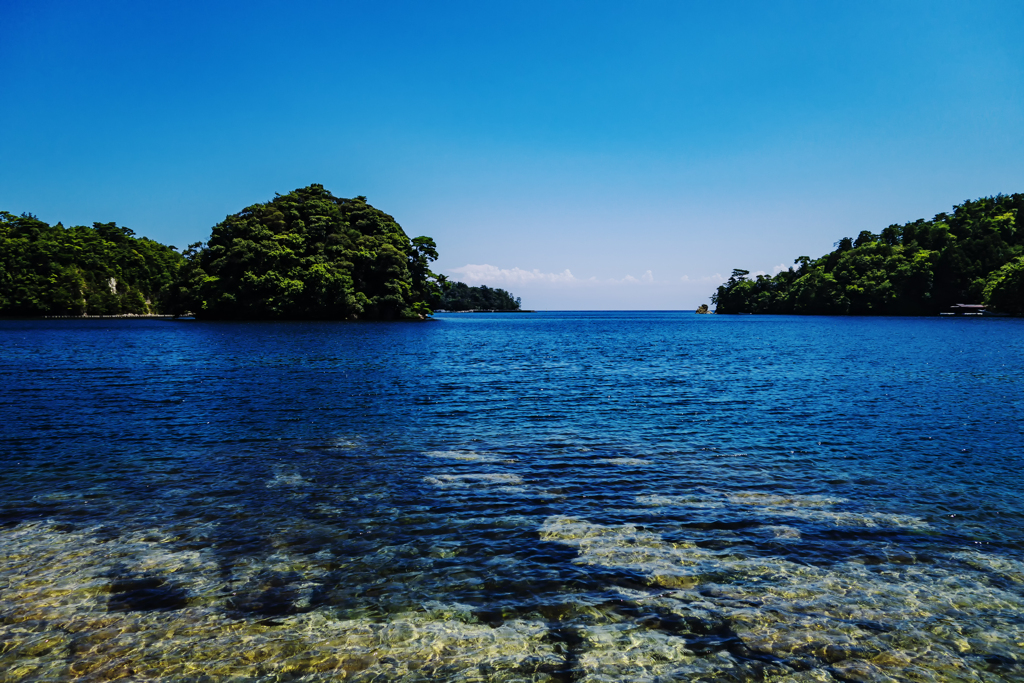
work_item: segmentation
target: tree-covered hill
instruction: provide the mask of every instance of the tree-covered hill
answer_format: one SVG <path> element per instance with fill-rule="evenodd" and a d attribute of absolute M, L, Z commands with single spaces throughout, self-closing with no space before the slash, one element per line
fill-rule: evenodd
<path fill-rule="evenodd" d="M 428 266 L 438 257 L 434 241 L 428 237 L 409 238 L 393 218 L 368 204 L 365 197 L 337 198 L 317 183 L 245 209 L 214 226 L 209 242 L 192 244 L 184 253 L 187 260 L 174 295 L 175 309 L 207 319 L 411 319 L 428 315 L 441 294 L 437 279 Z"/>
<path fill-rule="evenodd" d="M 483 310 L 506 311 L 516 311 L 520 309 L 521 299 L 512 297 L 512 294 L 503 289 L 493 289 L 483 285 L 475 287 L 471 287 L 461 282 L 449 282 L 444 283 L 442 296 L 436 308 L 451 311 Z"/>
<path fill-rule="evenodd" d="M 147 314 L 152 313 L 192 314 L 202 319 L 421 319 L 435 308 L 518 310 L 520 301 L 506 291 L 449 282 L 428 268 L 438 255 L 434 241 L 428 237 L 409 238 L 394 218 L 368 204 L 365 197 L 337 198 L 317 183 L 247 208 L 214 226 L 209 241 L 192 244 L 182 253 L 110 223 L 73 227 L 51 226 L 30 215 L 17 216 L 0 211 L 0 316 Z"/>
<path fill-rule="evenodd" d="M 764 275 L 749 279 L 749 271 L 737 269 L 712 297 L 719 313 L 924 315 L 938 313 L 957 303 L 982 303 L 1005 313 L 1024 316 L 1024 226 L 1018 222 L 1024 213 L 1024 193 L 971 200 L 954 207 L 952 214 L 940 213 L 929 221 L 922 219 L 903 225 L 891 225 L 877 234 L 865 230 L 856 238 L 841 238 L 833 252 L 815 260 L 802 256 L 795 260 L 795 266 L 772 277 Z"/>
<path fill-rule="evenodd" d="M 52 226 L 30 215 L 17 216 L 0 210 L 0 316 L 147 314 L 162 312 L 165 297 L 184 260 L 174 249 L 145 238 L 135 238 L 133 230 L 110 223 L 94 223 L 92 227 L 80 226 L 65 228 L 60 223 Z"/>

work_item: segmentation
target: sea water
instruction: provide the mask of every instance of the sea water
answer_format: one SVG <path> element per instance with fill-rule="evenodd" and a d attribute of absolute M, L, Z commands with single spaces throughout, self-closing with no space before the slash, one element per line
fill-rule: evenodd
<path fill-rule="evenodd" d="M 273 681 L 1024 681 L 1024 421 L 1024 319 L 730 317 L 676 312 L 579 313 L 443 314 L 426 323 L 218 323 L 129 320 L 0 321 L 0 681 L 135 679 Z"/>

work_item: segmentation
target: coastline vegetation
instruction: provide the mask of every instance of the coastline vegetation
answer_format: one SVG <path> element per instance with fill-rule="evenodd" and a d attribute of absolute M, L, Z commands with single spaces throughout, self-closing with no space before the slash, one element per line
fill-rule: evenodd
<path fill-rule="evenodd" d="M 493 289 L 484 285 L 471 287 L 461 282 L 446 281 L 443 285 L 443 293 L 439 302 L 437 308 L 449 311 L 483 310 L 488 311 L 518 311 L 521 307 L 521 299 L 500 288 Z"/>
<path fill-rule="evenodd" d="M 178 271 L 186 259 L 173 248 L 143 237 L 136 237 L 131 229 L 110 222 L 66 228 L 60 223 L 52 226 L 29 214 L 18 216 L 0 210 L 0 315 L 6 316 L 154 314 L 166 311 L 167 298 Z"/>
<path fill-rule="evenodd" d="M 432 272 L 429 265 L 439 257 L 433 238 L 422 236 L 410 239 L 394 218 L 367 203 L 366 198 L 339 199 L 317 183 L 245 208 L 213 227 L 209 241 L 192 243 L 183 251 L 134 235 L 133 230 L 110 223 L 65 228 L 61 223 L 51 226 L 33 216 L 0 212 L 0 316 L 11 317 L 152 314 L 192 315 L 204 319 L 423 319 L 436 308 L 518 310 L 520 301 L 504 290 L 468 286 Z"/>
<path fill-rule="evenodd" d="M 749 277 L 749 271 L 737 269 L 712 297 L 717 313 L 751 313 L 852 315 L 934 315 L 958 303 L 982 303 L 1002 313 L 1024 316 L 1024 227 L 1017 224 L 1024 212 L 1024 193 L 983 198 L 955 206 L 951 214 L 941 213 L 929 221 L 922 219 L 902 225 L 891 225 L 876 234 L 864 230 L 855 238 L 844 237 L 835 244 L 835 250 L 815 260 L 801 255 L 789 269 L 772 276 Z"/>
<path fill-rule="evenodd" d="M 317 183 L 246 208 L 214 226 L 209 242 L 191 244 L 184 253 L 185 261 L 171 297 L 171 310 L 176 313 L 192 312 L 199 319 L 413 319 L 428 316 L 441 294 L 439 278 L 428 267 L 438 256 L 434 241 L 428 237 L 409 238 L 393 217 L 368 204 L 365 197 L 337 198 Z"/>

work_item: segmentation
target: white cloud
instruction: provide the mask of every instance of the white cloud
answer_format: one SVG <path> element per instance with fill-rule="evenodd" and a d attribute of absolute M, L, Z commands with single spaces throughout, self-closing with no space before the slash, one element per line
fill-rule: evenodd
<path fill-rule="evenodd" d="M 538 269 L 504 268 L 489 264 L 468 264 L 460 267 L 444 269 L 452 281 L 460 281 L 472 286 L 484 285 L 505 289 L 522 298 L 525 307 L 540 310 L 671 310 L 694 309 L 706 300 L 726 278 L 719 273 L 706 276 L 671 276 L 659 279 L 650 268 L 639 275 L 626 275 L 622 277 L 578 277 L 568 269 L 557 272 L 544 272 Z"/>
<path fill-rule="evenodd" d="M 788 269 L 788 266 L 785 264 L 779 264 L 774 267 L 772 272 L 772 276 L 776 275 L 781 272 Z M 767 271 L 762 270 L 751 272 L 750 277 L 754 278 L 760 275 L 767 275 Z"/>
<path fill-rule="evenodd" d="M 485 284 L 498 286 L 539 282 L 564 283 L 581 282 L 567 269 L 559 273 L 544 273 L 536 269 L 530 271 L 519 268 L 503 269 L 487 264 L 468 264 L 461 267 L 451 269 L 451 272 L 460 276 L 459 280 L 473 286 Z"/>
<path fill-rule="evenodd" d="M 459 280 L 471 285 L 508 286 L 549 283 L 553 284 L 594 285 L 606 284 L 615 285 L 630 285 L 655 284 L 655 279 L 651 270 L 647 270 L 639 278 L 631 275 L 620 278 L 610 278 L 602 280 L 595 277 L 585 279 L 577 278 L 568 268 L 561 272 L 549 273 L 542 272 L 537 269 L 529 270 L 518 268 L 504 269 L 488 264 L 469 264 L 450 270 Z"/>
<path fill-rule="evenodd" d="M 715 273 L 714 275 L 692 278 L 686 274 L 681 277 L 681 282 L 692 283 L 698 283 L 702 284 L 707 283 L 723 283 L 727 280 L 719 273 Z"/>
<path fill-rule="evenodd" d="M 628 284 L 632 285 L 637 284 L 654 284 L 655 281 L 651 270 L 647 270 L 639 279 L 631 275 L 627 275 L 621 279 L 610 278 L 604 282 L 611 284 Z"/>
<path fill-rule="evenodd" d="M 639 276 L 629 275 L 619 278 L 578 278 L 568 269 L 558 272 L 543 272 L 537 269 L 527 270 L 520 268 L 501 268 L 488 264 L 469 264 L 448 270 L 452 280 L 460 281 L 472 286 L 483 285 L 506 288 L 552 285 L 560 287 L 633 287 L 650 286 L 660 289 L 677 287 L 680 283 L 704 286 L 711 285 L 716 286 L 727 280 L 720 274 L 698 277 L 683 276 L 678 280 L 658 280 L 650 269 Z"/>

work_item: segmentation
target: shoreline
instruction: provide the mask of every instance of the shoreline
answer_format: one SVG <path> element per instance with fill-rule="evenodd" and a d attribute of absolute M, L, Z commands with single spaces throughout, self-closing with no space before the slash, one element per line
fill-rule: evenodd
<path fill-rule="evenodd" d="M 95 320 L 106 319 L 131 319 L 135 318 L 142 319 L 162 319 L 167 320 L 180 319 L 186 316 L 179 316 L 159 314 L 113 314 L 109 315 L 80 315 L 82 316 L 66 315 L 61 316 L 55 315 L 44 316 L 29 318 L 21 318 L 24 319 L 61 319 L 82 320 L 97 319 Z"/>
<path fill-rule="evenodd" d="M 441 309 L 434 312 L 436 313 L 535 313 L 535 310 L 526 310 L 522 309 L 516 310 L 486 309 L 447 310 Z"/>

